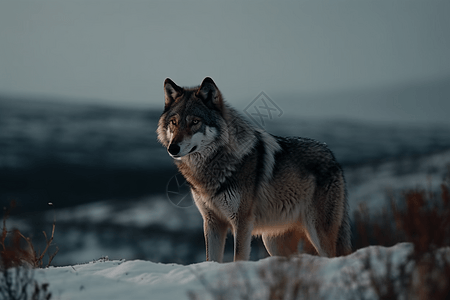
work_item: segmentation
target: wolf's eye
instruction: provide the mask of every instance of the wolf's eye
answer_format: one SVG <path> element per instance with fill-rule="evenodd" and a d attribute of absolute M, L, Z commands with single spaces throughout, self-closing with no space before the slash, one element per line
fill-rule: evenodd
<path fill-rule="evenodd" d="M 176 125 L 176 120 L 172 120 L 169 122 L 173 125 Z"/>
<path fill-rule="evenodd" d="M 195 125 L 199 123 L 200 121 L 198 119 L 194 119 L 192 122 L 193 125 Z"/>

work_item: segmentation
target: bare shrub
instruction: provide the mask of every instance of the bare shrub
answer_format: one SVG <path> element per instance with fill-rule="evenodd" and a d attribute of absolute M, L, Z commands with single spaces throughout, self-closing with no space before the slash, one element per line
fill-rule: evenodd
<path fill-rule="evenodd" d="M 449 191 L 447 185 L 441 184 L 441 201 L 431 192 L 427 193 L 424 191 L 410 191 L 405 193 L 406 210 L 402 210 L 397 207 L 393 201 L 392 206 L 397 227 L 399 231 L 403 232 L 405 240 L 414 244 L 415 253 L 419 255 L 446 246 L 450 246 L 450 210 Z"/>
<path fill-rule="evenodd" d="M 46 264 L 47 268 L 51 263 L 58 251 L 58 247 L 56 247 L 56 251 L 52 254 L 48 253 L 49 248 L 52 244 L 54 238 L 55 226 L 55 221 L 53 222 L 51 235 L 49 239 L 45 231 L 42 231 L 46 241 L 46 245 L 43 251 L 39 253 L 36 252 L 33 244 L 30 238 L 23 235 L 18 229 L 14 229 L 10 232 L 7 230 L 6 221 L 9 216 L 11 209 L 15 207 L 15 202 L 12 201 L 9 209 L 4 208 L 3 223 L 2 234 L 0 240 L 1 250 L 0 254 L 1 258 L 0 263 L 1 267 L 8 268 L 26 265 L 36 268 L 44 266 L 44 258 L 47 253 L 48 255 L 48 263 Z M 25 241 L 25 247 L 22 246 Z"/>
<path fill-rule="evenodd" d="M 363 204 L 360 205 L 359 210 L 355 212 L 354 216 L 356 231 L 353 243 L 356 249 L 363 248 L 372 245 L 392 246 L 401 242 L 409 242 L 413 243 L 417 254 L 423 253 L 447 246 L 450 246 L 450 201 L 449 188 L 444 182 L 441 186 L 441 196 L 439 197 L 435 193 L 418 190 L 407 191 L 403 193 L 402 202 L 398 203 L 395 199 L 391 200 L 390 207 L 384 208 L 381 212 L 369 214 L 367 207 Z"/>
<path fill-rule="evenodd" d="M 11 232 L 7 230 L 6 221 L 9 215 L 11 209 L 15 207 L 15 202 L 12 201 L 9 209 L 4 208 L 3 223 L 0 240 L 1 249 L 0 254 L 0 295 L 2 299 L 15 300 L 50 300 L 52 295 L 48 290 L 49 283 L 39 284 L 34 278 L 34 268 L 43 266 L 43 259 L 49 248 L 53 240 L 55 227 L 55 221 L 53 224 L 52 232 L 50 240 L 43 231 L 46 241 L 46 247 L 42 253 L 37 254 L 30 238 L 25 237 L 18 229 L 13 229 Z M 50 255 L 50 253 L 47 266 L 49 266 L 52 260 L 59 250 L 56 247 L 56 252 Z M 25 247 L 21 246 L 25 243 Z"/>
<path fill-rule="evenodd" d="M 356 229 L 356 233 L 353 237 L 353 246 L 357 249 L 364 248 L 371 245 L 392 246 L 404 240 L 400 232 L 395 228 L 394 217 L 392 211 L 385 207 L 380 213 L 370 213 L 366 205 L 362 203 L 354 214 L 354 222 Z"/>
<path fill-rule="evenodd" d="M 385 246 L 390 246 L 400 242 L 409 242 L 413 244 L 413 250 L 406 256 L 405 261 L 393 263 L 391 254 L 383 258 L 379 254 L 375 254 L 377 264 L 383 264 L 385 272 L 381 274 L 377 271 L 380 267 L 374 264 L 370 256 L 363 259 L 363 269 L 355 273 L 348 274 L 346 280 L 348 284 L 353 281 L 359 286 L 354 295 L 354 299 L 364 299 L 368 288 L 374 291 L 379 299 L 448 299 L 450 295 L 450 250 L 444 247 L 450 246 L 450 199 L 448 186 L 443 182 L 440 197 L 434 193 L 421 190 L 408 191 L 403 194 L 403 203 L 398 204 L 392 199 L 390 210 L 384 209 L 380 214 L 370 217 L 367 211 L 363 206 L 355 215 L 355 223 L 359 240 L 354 244 L 359 248 L 378 243 Z M 361 272 L 367 272 L 370 282 L 366 289 L 359 276 Z"/>

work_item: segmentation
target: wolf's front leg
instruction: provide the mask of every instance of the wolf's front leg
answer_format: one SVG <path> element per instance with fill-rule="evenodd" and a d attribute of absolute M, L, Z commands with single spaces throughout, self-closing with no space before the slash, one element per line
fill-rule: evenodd
<path fill-rule="evenodd" d="M 251 245 L 251 241 L 253 226 L 253 222 L 249 220 L 242 220 L 236 224 L 233 228 L 234 238 L 234 261 L 245 260 L 249 260 L 250 256 Z"/>
<path fill-rule="evenodd" d="M 223 258 L 226 236 L 228 228 L 228 224 L 209 213 L 204 219 L 204 231 L 206 247 L 206 261 L 213 261 L 222 262 Z"/>

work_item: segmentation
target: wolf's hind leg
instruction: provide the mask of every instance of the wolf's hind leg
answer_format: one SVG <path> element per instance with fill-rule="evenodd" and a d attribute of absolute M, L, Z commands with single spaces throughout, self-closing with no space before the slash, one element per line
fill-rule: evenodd
<path fill-rule="evenodd" d="M 336 239 L 330 238 L 330 234 L 324 230 L 315 226 L 318 226 L 314 224 L 307 224 L 307 236 L 310 241 L 317 251 L 320 256 L 327 257 L 336 257 Z"/>
<path fill-rule="evenodd" d="M 304 242 L 304 246 L 302 250 L 306 250 L 309 254 L 314 249 L 311 245 L 307 239 L 305 239 L 305 235 L 302 229 L 298 229 L 294 228 L 287 231 L 283 233 L 275 235 L 266 233 L 262 234 L 262 239 L 266 249 L 271 256 L 286 256 L 286 257 L 300 253 L 299 252 L 299 243 L 302 239 Z"/>

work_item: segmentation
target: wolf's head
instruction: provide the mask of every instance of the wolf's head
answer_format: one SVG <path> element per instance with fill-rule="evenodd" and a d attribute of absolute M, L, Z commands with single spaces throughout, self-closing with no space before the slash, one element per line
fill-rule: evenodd
<path fill-rule="evenodd" d="M 169 154 L 175 159 L 180 160 L 194 153 L 204 153 L 213 152 L 224 137 L 224 129 L 226 125 L 223 117 L 224 111 L 224 102 L 221 93 L 212 79 L 208 77 L 203 80 L 200 86 L 192 88 L 185 88 L 177 86 L 171 79 L 167 78 L 164 83 L 165 101 L 165 106 L 164 111 L 160 118 L 157 131 L 159 141 L 166 147 Z"/>

